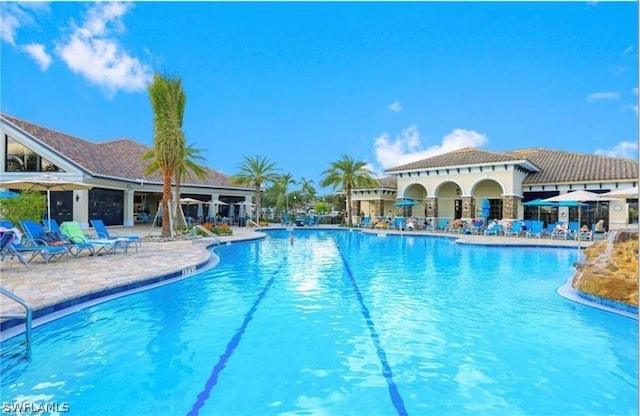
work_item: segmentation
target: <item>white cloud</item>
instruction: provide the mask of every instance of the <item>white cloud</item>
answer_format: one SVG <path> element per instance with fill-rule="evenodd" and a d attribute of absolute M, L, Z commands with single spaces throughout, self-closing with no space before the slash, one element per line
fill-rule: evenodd
<path fill-rule="evenodd" d="M 638 159 L 638 143 L 629 141 L 622 141 L 610 149 L 597 149 L 594 153 L 598 155 L 608 156 L 615 157 L 631 159 Z"/>
<path fill-rule="evenodd" d="M 93 4 L 88 11 L 86 19 L 81 26 L 72 25 L 72 32 L 66 41 L 56 46 L 56 52 L 73 72 L 78 73 L 92 83 L 104 87 L 111 93 L 121 90 L 126 91 L 139 91 L 145 89 L 147 84 L 151 80 L 152 72 L 149 67 L 130 55 L 125 51 L 115 35 L 123 33 L 125 29 L 122 19 L 131 7 L 131 3 L 109 2 Z"/>
<path fill-rule="evenodd" d="M 590 103 L 601 100 L 616 100 L 619 98 L 619 94 L 617 92 L 613 92 L 609 91 L 610 92 L 596 92 L 588 95 L 586 100 Z"/>
<path fill-rule="evenodd" d="M 394 102 L 388 106 L 388 109 L 396 113 L 401 111 L 402 109 L 400 102 L 396 101 Z"/>
<path fill-rule="evenodd" d="M 420 135 L 416 125 L 411 125 L 392 141 L 386 133 L 375 139 L 374 148 L 377 162 L 385 169 L 391 168 L 404 164 L 467 147 L 480 147 L 486 144 L 488 139 L 485 135 L 472 130 L 456 129 L 444 137 L 440 143 L 423 149 L 420 139 Z"/>
<path fill-rule="evenodd" d="M 51 57 L 46 51 L 44 45 L 35 43 L 31 43 L 20 47 L 33 58 L 36 62 L 42 71 L 46 71 L 50 65 L 52 61 Z"/>
<path fill-rule="evenodd" d="M 628 46 L 623 52 L 624 56 L 625 55 L 629 54 L 633 52 L 634 48 L 633 46 Z"/>
<path fill-rule="evenodd" d="M 637 96 L 638 94 L 638 87 L 636 87 L 632 89 L 632 93 Z"/>
<path fill-rule="evenodd" d="M 42 11 L 48 11 L 49 7 L 47 2 L 0 2 L 0 37 L 3 41 L 15 46 L 18 31 L 21 27 L 34 25 L 35 20 L 32 14 Z"/>

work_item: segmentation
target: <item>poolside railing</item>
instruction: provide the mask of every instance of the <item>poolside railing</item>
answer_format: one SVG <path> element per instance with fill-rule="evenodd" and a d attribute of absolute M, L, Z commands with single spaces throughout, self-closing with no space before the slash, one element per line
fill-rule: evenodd
<path fill-rule="evenodd" d="M 25 301 L 21 298 L 15 294 L 4 288 L 0 287 L 0 293 L 19 304 L 25 309 L 25 314 L 0 314 L 0 319 L 25 319 L 26 354 L 28 360 L 31 356 L 31 339 L 32 317 L 32 309 L 30 305 Z"/>
<path fill-rule="evenodd" d="M 218 236 L 214 233 L 208 229 L 201 225 L 195 225 L 192 229 L 192 243 L 195 245 L 197 238 L 198 231 L 202 232 L 208 237 L 212 238 L 217 244 L 221 246 L 222 242 Z"/>

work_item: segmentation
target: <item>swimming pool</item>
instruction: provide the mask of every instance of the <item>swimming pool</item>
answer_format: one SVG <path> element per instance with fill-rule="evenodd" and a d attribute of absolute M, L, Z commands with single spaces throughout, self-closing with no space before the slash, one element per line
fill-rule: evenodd
<path fill-rule="evenodd" d="M 571 273 L 576 251 L 567 249 L 463 246 L 444 238 L 364 235 L 358 232 L 295 229 L 293 244 L 288 238 L 291 231 L 270 231 L 268 239 L 219 247 L 220 263 L 214 268 L 181 281 L 100 304 L 33 329 L 33 358 L 29 364 L 2 359 L 2 402 L 66 403 L 70 414 L 330 415 L 591 414 L 638 415 L 638 321 L 570 302 L 555 293 Z M 4 342 L 3 347 L 23 340 L 19 337 Z"/>

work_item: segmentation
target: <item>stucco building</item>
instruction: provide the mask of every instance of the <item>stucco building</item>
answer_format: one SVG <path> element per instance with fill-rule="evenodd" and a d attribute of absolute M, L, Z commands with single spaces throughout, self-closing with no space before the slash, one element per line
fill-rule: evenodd
<path fill-rule="evenodd" d="M 87 227 L 90 219 L 103 219 L 107 225 L 132 225 L 144 214 L 154 217 L 162 197 L 163 180 L 159 172 L 145 178 L 143 173 L 149 162 L 140 159 L 150 148 L 127 138 L 110 140 L 102 143 L 92 142 L 4 114 L 0 114 L 0 149 L 3 161 L 1 172 L 3 181 L 22 179 L 50 172 L 54 175 L 70 181 L 85 183 L 93 187 L 87 190 L 51 192 L 52 217 L 60 222 L 74 220 Z M 239 216 L 246 206 L 250 206 L 253 192 L 249 187 L 231 185 L 228 176 L 213 169 L 207 169 L 203 180 L 188 174 L 181 183 L 181 195 L 205 202 L 212 201 L 222 203 L 210 204 L 203 210 L 204 217 L 219 212 L 224 216 Z"/>
<path fill-rule="evenodd" d="M 537 148 L 500 152 L 490 151 L 473 148 L 465 148 L 385 170 L 389 177 L 380 180 L 377 188 L 355 190 L 353 197 L 353 212 L 368 215 L 408 215 L 438 219 L 466 219 L 481 218 L 480 209 L 482 200 L 486 198 L 490 204 L 490 218 L 501 219 L 535 219 L 538 214 L 547 223 L 559 220 L 577 220 L 577 207 L 543 208 L 540 213 L 537 208 L 525 207 L 523 203 L 537 199 L 543 199 L 580 189 L 600 193 L 637 186 L 639 174 L 639 163 L 634 160 Z M 586 202 L 581 213 L 582 222 L 589 224 L 602 218 L 610 229 L 621 228 L 638 222 L 638 199 Z"/>

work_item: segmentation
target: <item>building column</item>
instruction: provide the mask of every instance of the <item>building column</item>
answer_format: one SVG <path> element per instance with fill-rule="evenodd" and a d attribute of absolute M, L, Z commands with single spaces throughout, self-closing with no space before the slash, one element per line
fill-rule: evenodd
<path fill-rule="evenodd" d="M 123 211 L 123 226 L 134 226 L 134 196 L 135 190 L 131 189 L 124 192 Z"/>
<path fill-rule="evenodd" d="M 85 229 L 89 227 L 89 189 L 85 190 L 77 190 L 73 192 L 73 221 L 80 223 L 81 227 Z"/>
<path fill-rule="evenodd" d="M 462 218 L 474 218 L 474 201 L 472 197 L 470 197 L 464 196 L 466 197 L 462 197 Z"/>
<path fill-rule="evenodd" d="M 427 198 L 426 207 L 426 216 L 429 217 L 437 217 L 438 215 L 438 199 L 434 197 L 429 197 Z"/>
<path fill-rule="evenodd" d="M 517 207 L 519 202 L 521 198 L 514 196 L 503 196 L 503 219 L 517 219 Z"/>

